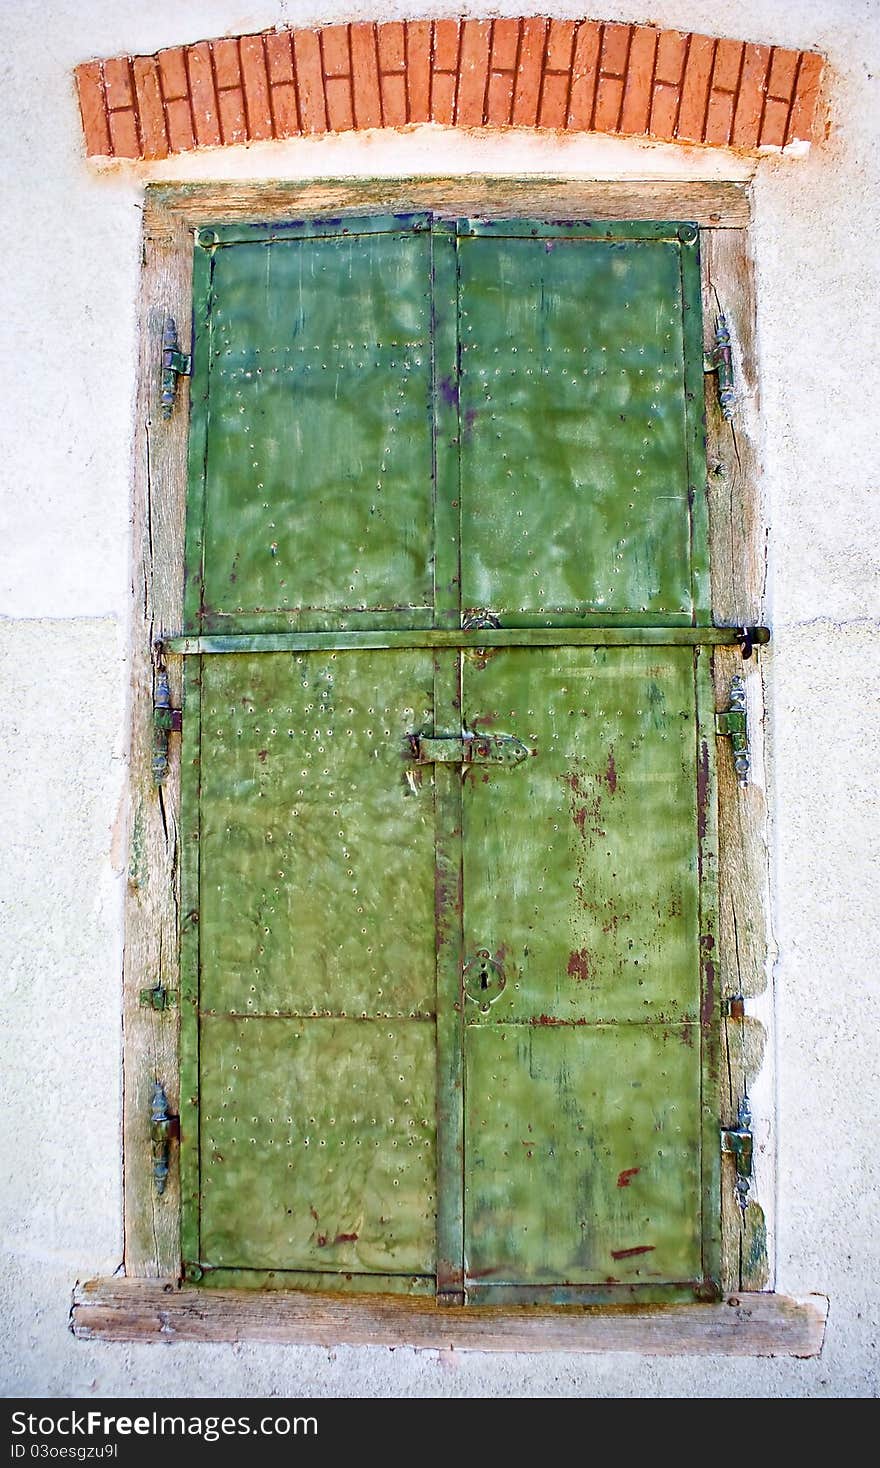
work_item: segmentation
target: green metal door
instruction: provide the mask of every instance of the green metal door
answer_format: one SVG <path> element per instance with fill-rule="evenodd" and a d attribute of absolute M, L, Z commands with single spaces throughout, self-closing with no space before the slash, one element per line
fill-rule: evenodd
<path fill-rule="evenodd" d="M 409 216 L 202 231 L 198 242 L 185 636 L 169 645 L 185 652 L 184 821 L 191 838 L 183 891 L 183 1254 L 189 1276 L 207 1282 L 437 1293 L 443 1301 L 663 1299 L 716 1293 L 718 1202 L 713 969 L 715 840 L 697 229 L 689 225 L 482 223 Z"/>

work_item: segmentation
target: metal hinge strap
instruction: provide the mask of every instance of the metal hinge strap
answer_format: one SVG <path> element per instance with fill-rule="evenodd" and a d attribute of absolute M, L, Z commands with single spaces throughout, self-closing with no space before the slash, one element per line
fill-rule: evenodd
<path fill-rule="evenodd" d="M 181 351 L 175 322 L 172 317 L 167 317 L 163 334 L 161 390 L 160 398 L 163 417 L 170 418 L 175 404 L 178 380 L 182 376 L 190 376 L 192 371 L 192 356 Z"/>
<path fill-rule="evenodd" d="M 164 667 L 160 666 L 155 673 L 154 706 L 153 711 L 154 739 L 152 765 L 153 780 L 156 785 L 163 784 L 168 771 L 169 736 L 171 732 L 180 732 L 182 728 L 182 709 L 171 707 L 171 695 L 168 674 Z"/>
<path fill-rule="evenodd" d="M 752 1117 L 748 1096 L 744 1096 L 738 1106 L 738 1124 L 735 1128 L 721 1127 L 720 1132 L 722 1153 L 733 1155 L 735 1164 L 735 1184 L 737 1201 L 741 1209 L 745 1212 L 753 1173 L 753 1134 L 751 1129 Z"/>
<path fill-rule="evenodd" d="M 720 409 L 723 417 L 727 421 L 733 420 L 736 397 L 733 370 L 731 336 L 726 318 L 721 314 L 716 323 L 714 343 L 712 350 L 704 356 L 704 373 L 717 375 L 718 395 Z"/>
<path fill-rule="evenodd" d="M 749 745 L 745 685 L 743 678 L 737 675 L 732 678 L 730 688 L 730 701 L 728 709 L 716 713 L 715 718 L 716 735 L 730 739 L 733 756 L 734 766 L 740 786 L 747 786 L 751 763 L 751 754 Z"/>
<path fill-rule="evenodd" d="M 417 763 L 438 763 L 455 764 L 492 763 L 510 766 L 519 764 L 529 756 L 529 749 L 523 742 L 513 736 L 498 734 L 487 735 L 466 731 L 459 734 L 423 737 L 419 735 L 410 736 L 414 755 Z"/>
<path fill-rule="evenodd" d="M 179 1117 L 170 1113 L 166 1093 L 161 1083 L 157 1080 L 154 1085 L 151 1101 L 150 1120 L 150 1132 L 153 1162 L 153 1177 L 156 1194 L 164 1194 L 170 1169 L 170 1154 L 171 1142 L 179 1137 Z"/>

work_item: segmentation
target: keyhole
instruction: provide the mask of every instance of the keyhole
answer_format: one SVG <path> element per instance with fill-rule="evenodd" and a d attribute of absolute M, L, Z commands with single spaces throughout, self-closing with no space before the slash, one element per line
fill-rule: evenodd
<path fill-rule="evenodd" d="M 486 991 L 488 988 L 488 975 L 485 967 L 481 969 L 480 978 L 480 987 L 482 991 Z"/>

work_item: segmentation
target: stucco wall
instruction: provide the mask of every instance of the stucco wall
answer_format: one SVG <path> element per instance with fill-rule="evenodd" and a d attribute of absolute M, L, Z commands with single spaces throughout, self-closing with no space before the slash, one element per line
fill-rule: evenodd
<path fill-rule="evenodd" d="M 36 1395 L 191 1394 L 677 1396 L 875 1394 L 880 1280 L 876 1257 L 878 976 L 875 955 L 878 824 L 878 476 L 875 447 L 876 330 L 871 305 L 878 279 L 880 9 L 875 0 L 634 0 L 590 6 L 602 19 L 639 21 L 825 51 L 831 61 L 832 136 L 805 160 L 763 160 L 754 183 L 766 477 L 771 523 L 771 702 L 769 738 L 776 974 L 777 1288 L 793 1293 L 826 1292 L 832 1301 L 825 1350 L 819 1361 L 415 1354 L 411 1350 L 81 1344 L 66 1331 L 72 1281 L 114 1271 L 120 1261 L 120 988 L 124 839 L 119 820 L 125 777 L 130 474 L 142 170 L 100 172 L 85 165 L 71 71 L 77 61 L 275 25 L 378 17 L 366 0 L 192 0 L 184 7 L 170 0 L 27 0 L 2 8 L 4 175 L 2 318 L 7 326 L 2 449 L 3 538 L 0 553 L 0 656 L 3 665 L 2 904 L 4 932 L 2 1272 L 3 1391 Z M 477 139 L 432 134 L 307 140 L 171 161 L 162 176 L 315 176 L 475 170 L 611 176 L 742 176 L 750 170 L 730 155 L 576 139 Z M 522 4 L 392 3 L 380 15 L 521 14 Z M 553 14 L 580 16 L 584 0 L 555 0 Z"/>

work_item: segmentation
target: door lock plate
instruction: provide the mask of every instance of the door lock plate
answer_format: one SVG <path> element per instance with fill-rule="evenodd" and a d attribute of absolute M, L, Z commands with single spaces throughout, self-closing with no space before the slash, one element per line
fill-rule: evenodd
<path fill-rule="evenodd" d="M 490 1005 L 498 999 L 506 986 L 506 976 L 502 964 L 491 957 L 489 950 L 481 949 L 465 961 L 463 968 L 463 985 L 467 998 L 478 1004 L 482 1012 L 488 1012 Z"/>

